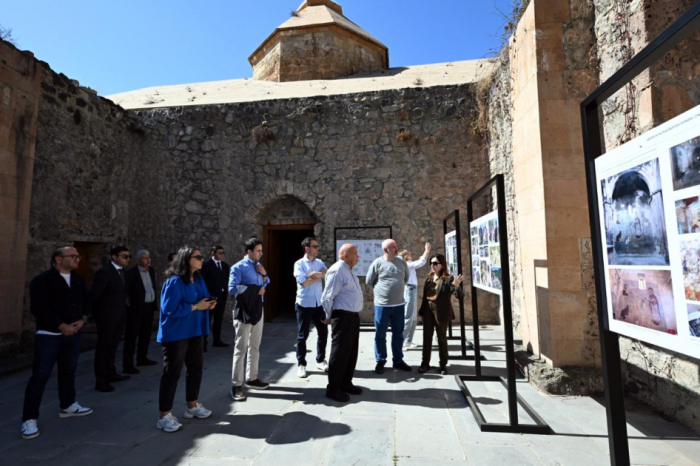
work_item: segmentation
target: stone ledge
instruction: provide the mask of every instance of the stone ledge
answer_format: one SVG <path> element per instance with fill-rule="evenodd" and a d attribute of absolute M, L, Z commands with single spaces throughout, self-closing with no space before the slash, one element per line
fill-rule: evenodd
<path fill-rule="evenodd" d="M 602 372 L 601 368 L 573 367 L 566 367 L 558 368 L 550 366 L 545 362 L 536 358 L 525 350 L 522 345 L 515 345 L 515 355 L 516 363 L 528 382 L 542 391 L 550 395 L 587 396 L 602 394 L 604 390 Z"/>

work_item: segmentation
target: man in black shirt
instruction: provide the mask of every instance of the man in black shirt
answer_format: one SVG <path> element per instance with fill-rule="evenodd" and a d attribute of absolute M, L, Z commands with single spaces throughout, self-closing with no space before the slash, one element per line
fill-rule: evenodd
<path fill-rule="evenodd" d="M 53 267 L 37 276 L 30 282 L 30 293 L 31 311 L 36 319 L 35 351 L 32 375 L 26 388 L 23 411 L 22 437 L 26 439 L 36 438 L 40 434 L 37 423 L 43 393 L 54 366 L 58 363 L 58 392 L 60 403 L 59 417 L 63 418 L 89 415 L 94 411 L 75 402 L 75 375 L 80 349 L 81 329 L 85 323 L 90 310 L 90 299 L 82 277 L 75 272 L 81 258 L 74 247 L 63 247 L 54 252 L 51 259 Z"/>
<path fill-rule="evenodd" d="M 211 328 L 211 332 L 213 336 L 213 347 L 228 347 L 229 345 L 221 340 L 221 332 L 226 303 L 228 295 L 228 283 L 230 271 L 230 265 L 224 261 L 225 253 L 223 246 L 216 245 L 211 248 L 211 258 L 203 264 L 200 274 L 204 279 L 211 298 L 217 298 L 217 304 L 215 308 L 210 311 L 210 319 L 213 319 L 213 324 Z M 204 337 L 204 351 L 207 352 L 207 336 Z"/>

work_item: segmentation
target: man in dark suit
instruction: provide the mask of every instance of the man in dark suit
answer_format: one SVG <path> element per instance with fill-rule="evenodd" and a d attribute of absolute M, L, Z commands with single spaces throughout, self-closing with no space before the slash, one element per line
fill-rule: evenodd
<path fill-rule="evenodd" d="M 210 311 L 210 318 L 213 318 L 213 323 L 212 330 L 214 347 L 227 347 L 230 345 L 221 341 L 221 331 L 226 302 L 228 295 L 228 282 L 230 270 L 230 265 L 223 261 L 225 254 L 224 246 L 216 245 L 211 248 L 211 258 L 204 263 L 200 273 L 204 279 L 209 292 L 210 296 L 217 299 L 217 304 L 215 308 Z M 206 351 L 208 342 L 205 335 L 204 346 L 204 351 Z"/>
<path fill-rule="evenodd" d="M 127 298 L 126 275 L 124 269 L 128 264 L 131 257 L 127 248 L 122 246 L 117 246 L 110 250 L 111 261 L 95 273 L 91 295 L 93 303 L 93 314 L 97 325 L 98 335 L 94 366 L 96 379 L 96 390 L 103 392 L 112 392 L 115 388 L 109 383 L 130 379 L 129 375 L 120 375 L 116 372 L 115 359 L 117 348 L 125 327 L 126 317 Z"/>
<path fill-rule="evenodd" d="M 126 283 L 129 300 L 126 318 L 126 328 L 124 341 L 123 364 L 123 372 L 127 374 L 137 374 L 141 372 L 134 366 L 134 354 L 136 351 L 136 366 L 147 366 L 154 365 L 158 363 L 147 358 L 148 349 L 151 337 L 154 315 L 158 310 L 158 296 L 154 270 L 151 266 L 151 260 L 149 251 L 141 249 L 134 255 L 137 265 L 126 271 Z"/>

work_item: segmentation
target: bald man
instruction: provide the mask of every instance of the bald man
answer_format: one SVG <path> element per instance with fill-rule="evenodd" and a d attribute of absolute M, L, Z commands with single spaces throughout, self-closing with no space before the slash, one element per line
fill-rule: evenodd
<path fill-rule="evenodd" d="M 391 325 L 392 335 L 392 356 L 394 368 L 406 371 L 411 371 L 411 367 L 404 362 L 402 349 L 403 341 L 405 304 L 404 293 L 405 286 L 410 277 L 409 268 L 405 261 L 399 256 L 397 243 L 392 239 L 387 239 L 382 243 L 383 255 L 375 260 L 368 269 L 365 283 L 374 290 L 375 332 L 375 356 L 377 363 L 374 370 L 378 375 L 383 373 L 387 358 L 386 335 L 389 325 Z"/>
<path fill-rule="evenodd" d="M 328 374 L 327 397 L 340 402 L 347 402 L 349 398 L 348 394 L 357 395 L 362 394 L 362 388 L 353 385 L 352 381 L 358 357 L 360 326 L 359 314 L 363 306 L 363 296 L 358 278 L 352 269 L 357 263 L 359 259 L 357 248 L 352 244 L 348 243 L 341 246 L 339 253 L 340 260 L 328 269 L 326 273 L 326 283 L 321 298 L 321 303 L 326 316 L 326 324 L 329 320 L 332 325 L 332 338 Z"/>

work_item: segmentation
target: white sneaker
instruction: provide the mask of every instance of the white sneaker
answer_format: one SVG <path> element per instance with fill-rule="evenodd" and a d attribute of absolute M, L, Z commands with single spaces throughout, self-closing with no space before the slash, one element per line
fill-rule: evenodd
<path fill-rule="evenodd" d="M 86 407 L 81 406 L 78 402 L 74 402 L 71 406 L 63 410 L 60 410 L 59 415 L 60 418 L 75 417 L 85 416 L 89 415 L 93 413 L 93 409 Z"/>
<path fill-rule="evenodd" d="M 197 418 L 201 419 L 205 419 L 211 416 L 212 413 L 213 412 L 203 407 L 200 403 L 196 403 L 196 406 L 193 408 L 187 408 L 184 412 L 183 417 L 187 419 Z"/>
<path fill-rule="evenodd" d="M 326 360 L 324 360 L 320 362 L 317 362 L 316 367 L 320 370 L 326 372 L 328 371 L 328 364 Z"/>
<path fill-rule="evenodd" d="M 405 347 L 406 348 L 410 349 L 415 348 L 418 346 L 417 344 L 410 342 L 406 344 Z"/>
<path fill-rule="evenodd" d="M 167 415 L 158 419 L 156 426 L 157 428 L 169 433 L 175 432 L 179 430 L 182 426 L 182 425 L 172 413 L 168 413 Z"/>
<path fill-rule="evenodd" d="M 307 376 L 306 367 L 303 365 L 299 364 L 298 367 L 297 373 L 299 378 L 306 378 Z"/>
<path fill-rule="evenodd" d="M 21 434 L 23 439 L 33 439 L 39 436 L 40 432 L 38 428 L 37 419 L 30 419 L 22 423 Z"/>

